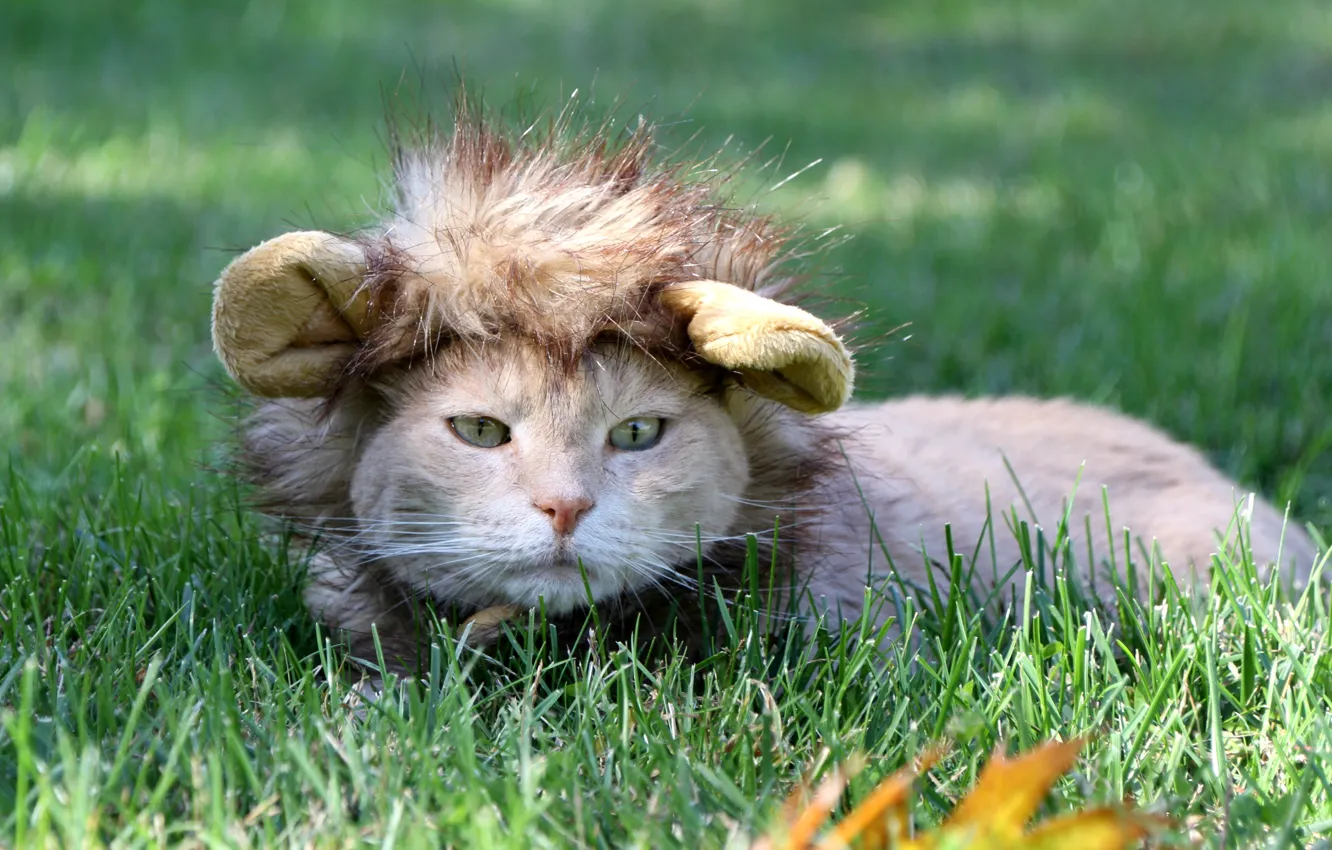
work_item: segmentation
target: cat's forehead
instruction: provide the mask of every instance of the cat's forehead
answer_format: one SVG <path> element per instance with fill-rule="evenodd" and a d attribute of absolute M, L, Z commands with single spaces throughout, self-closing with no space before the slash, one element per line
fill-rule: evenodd
<path fill-rule="evenodd" d="M 673 360 L 654 356 L 628 344 L 611 342 L 593 345 L 572 369 L 539 345 L 526 341 L 505 341 L 483 346 L 459 348 L 437 359 L 428 383 L 420 388 L 439 401 L 484 406 L 500 416 L 541 410 L 564 417 L 596 415 L 600 412 L 618 415 L 651 412 L 662 416 L 677 412 L 707 389 L 708 376 Z"/>

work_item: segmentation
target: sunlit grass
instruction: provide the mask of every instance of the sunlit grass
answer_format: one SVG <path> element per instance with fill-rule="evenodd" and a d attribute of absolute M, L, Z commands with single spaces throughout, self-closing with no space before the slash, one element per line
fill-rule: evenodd
<path fill-rule="evenodd" d="M 1177 831 L 1215 836 L 1223 827 L 1246 846 L 1290 832 L 1307 837 L 1332 824 L 1332 783 L 1321 765 L 1332 746 L 1325 708 L 1332 671 L 1325 593 L 1289 597 L 1257 579 L 1248 559 L 1224 560 L 1207 598 L 1186 597 L 1139 562 L 1134 581 L 1158 587 L 1148 607 L 1122 597 L 1094 602 L 1063 571 L 1076 552 L 1039 553 L 1062 536 L 1058 528 L 1013 525 L 1033 541 L 1013 607 L 1004 615 L 978 610 L 964 590 L 939 607 L 928 590 L 905 596 L 888 581 L 889 633 L 857 630 L 838 641 L 823 634 L 805 651 L 760 640 L 746 600 L 731 610 L 718 651 L 696 665 L 669 651 L 646 654 L 634 644 L 558 649 L 537 624 L 511 631 L 490 663 L 446 639 L 434 650 L 424 682 L 394 685 L 375 703 L 359 700 L 342 651 L 321 641 L 290 593 L 302 570 L 276 546 L 261 546 L 254 522 L 238 518 L 229 493 L 209 487 L 179 498 L 122 466 L 111 482 L 89 479 L 100 461 L 87 456 L 53 488 L 33 489 L 9 475 L 0 512 L 0 569 L 5 579 L 0 691 L 7 748 L 0 781 L 7 830 L 21 843 L 87 846 L 93 839 L 125 843 L 340 844 L 353 838 L 477 846 L 737 846 L 766 827 L 786 789 L 808 771 L 865 752 L 872 767 L 851 786 L 854 796 L 940 738 L 954 742 L 936 783 L 923 788 L 922 824 L 938 821 L 1000 741 L 1022 749 L 1049 738 L 1089 733 L 1094 740 L 1075 775 L 1058 786 L 1053 809 L 1128 796 L 1179 819 Z M 961 576 L 972 569 L 971 554 L 929 553 Z"/>

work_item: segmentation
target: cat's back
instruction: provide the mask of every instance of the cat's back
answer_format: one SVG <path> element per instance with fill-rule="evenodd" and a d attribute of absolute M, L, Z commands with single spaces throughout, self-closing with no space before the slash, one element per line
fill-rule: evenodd
<path fill-rule="evenodd" d="M 872 456 L 905 452 L 910 456 L 927 455 L 933 462 L 966 468 L 977 464 L 987 468 L 1004 459 L 1039 481 L 1048 476 L 1071 484 L 1083 464 L 1099 483 L 1155 490 L 1185 481 L 1223 480 L 1198 450 L 1175 440 L 1151 425 L 1107 409 L 1066 399 L 1041 399 L 1021 396 L 971 399 L 955 396 L 914 396 L 875 404 L 846 408 L 839 423 L 853 430 Z"/>
<path fill-rule="evenodd" d="M 1086 518 L 1091 518 L 1092 542 L 1099 560 L 1112 542 L 1122 559 L 1123 529 L 1147 542 L 1155 541 L 1178 575 L 1188 562 L 1205 568 L 1249 491 L 1217 471 L 1199 451 L 1138 420 L 1095 406 L 1063 399 L 910 397 L 881 403 L 851 407 L 836 415 L 836 424 L 847 432 L 846 452 L 881 536 L 903 550 L 917 549 L 923 540 L 936 559 L 943 550 L 942 525 L 952 524 L 956 546 L 969 552 L 983 532 L 989 500 L 1001 569 L 1017 560 L 1017 547 L 1000 516 L 1016 508 L 1019 519 L 1038 522 L 1051 536 L 1075 494 L 1070 520 L 1077 552 L 1086 553 Z M 1266 501 L 1254 499 L 1250 532 L 1256 560 L 1294 562 L 1299 576 L 1307 576 L 1316 552 L 1308 536 Z M 1108 499 L 1111 521 L 1107 528 L 1103 498 Z"/>

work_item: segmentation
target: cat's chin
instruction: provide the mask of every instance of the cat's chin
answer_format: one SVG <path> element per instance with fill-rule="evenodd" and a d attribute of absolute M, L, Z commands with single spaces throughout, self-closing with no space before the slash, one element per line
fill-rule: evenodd
<path fill-rule="evenodd" d="M 589 591 L 593 602 L 600 602 L 619 595 L 625 589 L 620 581 L 601 577 L 593 570 L 588 569 L 586 585 L 576 563 L 570 566 L 556 566 L 534 571 L 526 575 L 513 577 L 506 580 L 503 594 L 509 603 L 525 607 L 543 607 L 551 615 L 559 616 L 588 607 Z"/>
<path fill-rule="evenodd" d="M 628 577 L 621 571 L 603 569 L 585 562 L 581 564 L 576 556 L 560 553 L 535 561 L 508 567 L 493 577 L 491 585 L 483 595 L 484 599 L 472 599 L 472 603 L 482 607 L 509 605 L 525 608 L 543 607 L 550 615 L 559 616 L 588 608 L 589 598 L 596 604 L 616 598 L 633 589 L 626 581 Z"/>

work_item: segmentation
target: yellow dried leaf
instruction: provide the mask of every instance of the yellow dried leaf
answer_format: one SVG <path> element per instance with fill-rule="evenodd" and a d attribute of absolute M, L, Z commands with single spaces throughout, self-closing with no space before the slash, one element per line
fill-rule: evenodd
<path fill-rule="evenodd" d="M 1084 850 L 1120 850 L 1131 843 L 1145 839 L 1154 831 L 1167 825 L 1163 819 L 1126 809 L 1108 807 L 1089 810 L 1044 821 L 1022 837 L 1021 846 L 1025 850 L 1063 850 L 1074 847 Z"/>
<path fill-rule="evenodd" d="M 1012 759 L 998 751 L 982 771 L 975 785 L 940 827 L 909 838 L 908 794 L 915 777 L 933 765 L 940 755 L 936 748 L 922 757 L 918 766 L 905 768 L 886 778 L 828 834 L 815 844 L 815 838 L 846 786 L 863 762 L 857 759 L 844 768 L 834 769 L 811 795 L 805 782 L 785 802 L 781 842 L 766 838 L 755 841 L 750 850 L 845 850 L 854 847 L 858 850 L 1052 850 L 1075 847 L 1081 850 L 1123 850 L 1168 824 L 1167 820 L 1122 807 L 1101 807 L 1058 817 L 1026 830 L 1026 824 L 1057 778 L 1072 767 L 1083 744 L 1081 738 L 1065 742 L 1049 742 Z"/>
<path fill-rule="evenodd" d="M 852 757 L 847 763 L 834 767 L 811 793 L 809 778 L 802 781 L 792 792 L 783 804 L 781 826 L 778 831 L 781 840 L 776 842 L 770 837 L 760 838 L 752 844 L 750 850 L 771 850 L 775 847 L 785 850 L 806 850 L 811 844 L 820 827 L 824 825 L 850 779 L 860 771 L 864 763 L 862 757 Z"/>
<path fill-rule="evenodd" d="M 831 835 L 817 845 L 822 850 L 837 850 L 850 846 L 851 841 L 859 838 L 862 847 L 893 847 L 905 840 L 908 830 L 908 793 L 916 777 L 937 762 L 943 752 L 939 749 L 932 749 L 923 755 L 916 766 L 904 768 L 879 783 L 863 801 L 847 814 Z"/>
<path fill-rule="evenodd" d="M 981 834 L 1014 836 L 1022 834 L 1025 825 L 1046 795 L 1056 779 L 1072 767 L 1083 745 L 1083 740 L 1077 738 L 1064 742 L 1048 742 L 1011 760 L 998 750 L 982 770 L 974 789 L 959 803 L 943 826 L 947 829 L 970 828 Z"/>

